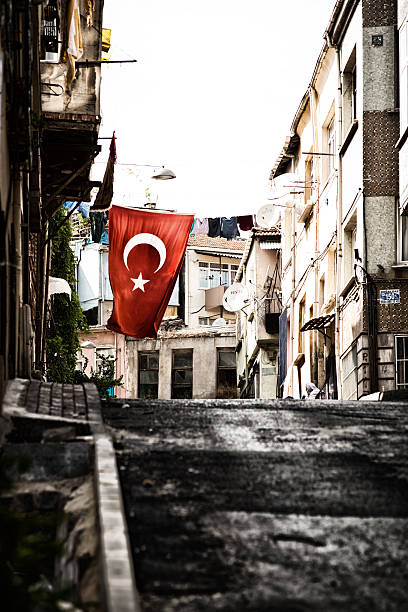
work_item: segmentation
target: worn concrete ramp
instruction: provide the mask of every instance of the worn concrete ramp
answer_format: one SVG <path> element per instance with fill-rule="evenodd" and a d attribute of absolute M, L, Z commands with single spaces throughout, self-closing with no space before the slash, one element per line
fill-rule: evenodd
<path fill-rule="evenodd" d="M 105 426 L 114 437 L 130 535 L 137 584 L 144 612 L 251 611 L 279 612 L 408 611 L 408 405 L 400 403 L 275 401 L 109 401 L 102 405 Z"/>

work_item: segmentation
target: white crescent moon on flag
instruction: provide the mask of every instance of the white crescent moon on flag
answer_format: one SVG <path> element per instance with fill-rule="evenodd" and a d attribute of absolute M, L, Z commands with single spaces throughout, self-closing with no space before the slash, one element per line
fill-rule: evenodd
<path fill-rule="evenodd" d="M 162 267 L 166 259 L 166 248 L 162 240 L 155 235 L 148 233 L 139 233 L 141 234 L 134 235 L 127 243 L 124 249 L 123 254 L 123 259 L 126 267 L 129 271 L 129 268 L 127 262 L 128 257 L 131 250 L 135 247 L 142 244 L 147 244 L 151 246 L 157 250 L 159 254 L 160 258 L 159 265 L 155 271 L 156 272 Z"/>

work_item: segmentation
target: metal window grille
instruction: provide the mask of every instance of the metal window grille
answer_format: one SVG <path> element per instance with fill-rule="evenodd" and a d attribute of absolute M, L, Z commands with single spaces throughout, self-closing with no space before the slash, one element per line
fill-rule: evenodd
<path fill-rule="evenodd" d="M 395 336 L 395 351 L 396 373 L 396 389 L 408 389 L 408 336 Z"/>

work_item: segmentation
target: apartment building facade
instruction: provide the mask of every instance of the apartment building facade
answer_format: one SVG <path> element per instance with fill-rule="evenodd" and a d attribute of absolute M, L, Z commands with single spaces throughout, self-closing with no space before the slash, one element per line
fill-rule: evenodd
<path fill-rule="evenodd" d="M 248 292 L 248 302 L 236 313 L 237 319 L 236 347 L 237 357 L 237 381 L 240 398 L 279 398 L 279 319 L 281 310 L 281 234 L 278 228 L 264 229 L 256 227 L 252 230 L 252 234 L 247 240 L 246 246 L 236 279 L 246 287 Z"/>
<path fill-rule="evenodd" d="M 284 310 L 280 322 L 281 348 L 281 394 L 296 397 L 306 396 L 306 382 L 313 382 L 330 398 L 357 399 L 372 392 L 404 388 L 408 380 L 404 371 L 408 326 L 406 302 L 408 285 L 408 271 L 405 252 L 404 221 L 399 204 L 399 157 L 403 157 L 399 128 L 397 1 L 345 1 L 336 3 L 326 31 L 324 44 L 307 91 L 292 122 L 291 132 L 271 173 L 272 181 L 289 174 L 296 184 L 287 207 L 282 209 L 282 286 Z M 404 20 L 400 18 L 400 42 Z"/>

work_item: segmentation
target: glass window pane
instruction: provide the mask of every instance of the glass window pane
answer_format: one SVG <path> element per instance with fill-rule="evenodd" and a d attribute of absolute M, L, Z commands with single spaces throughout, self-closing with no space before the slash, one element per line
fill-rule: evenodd
<path fill-rule="evenodd" d="M 173 354 L 173 364 L 174 368 L 192 367 L 193 351 L 175 351 Z"/>
<path fill-rule="evenodd" d="M 403 344 L 403 338 L 397 336 L 396 341 L 397 355 L 397 359 L 401 359 L 404 357 Z"/>
<path fill-rule="evenodd" d="M 154 370 L 158 370 L 159 366 L 159 358 L 158 354 L 154 354 L 156 355 L 150 355 L 148 358 L 148 365 L 149 369 Z"/>
<path fill-rule="evenodd" d="M 141 371 L 140 372 L 140 383 L 143 384 L 148 384 L 157 383 L 158 381 L 158 371 L 156 370 L 143 370 Z"/>
<path fill-rule="evenodd" d="M 225 286 L 228 286 L 229 282 L 229 278 L 228 269 L 227 270 L 223 269 L 221 272 L 221 284 Z"/>
<path fill-rule="evenodd" d="M 204 288 L 204 289 L 208 288 L 208 278 L 209 272 L 207 264 L 204 264 L 205 267 L 202 267 L 202 264 L 200 263 L 199 273 L 200 281 L 200 288 Z"/>
<path fill-rule="evenodd" d="M 406 216 L 402 216 L 400 217 L 401 221 L 401 260 L 403 261 L 407 261 L 408 259 L 408 217 Z"/>
<path fill-rule="evenodd" d="M 218 362 L 219 366 L 235 368 L 236 366 L 236 360 L 235 351 L 219 351 L 218 354 Z"/>
<path fill-rule="evenodd" d="M 401 361 L 397 362 L 397 385 L 399 386 L 403 384 L 403 373 L 404 375 L 403 368 L 403 363 L 404 362 Z"/>
<path fill-rule="evenodd" d="M 192 397 L 192 387 L 173 387 L 172 390 L 172 399 L 191 399 Z"/>
<path fill-rule="evenodd" d="M 147 355 L 139 355 L 139 369 L 143 370 L 147 370 L 148 368 L 148 366 Z"/>
<path fill-rule="evenodd" d="M 188 384 L 192 383 L 192 371 L 193 370 L 190 369 L 186 370 L 175 370 L 174 373 L 174 384 Z"/>
<path fill-rule="evenodd" d="M 156 385 L 141 385 L 140 388 L 140 392 L 139 394 L 140 398 L 145 399 L 157 399 L 158 395 L 158 386 Z"/>

